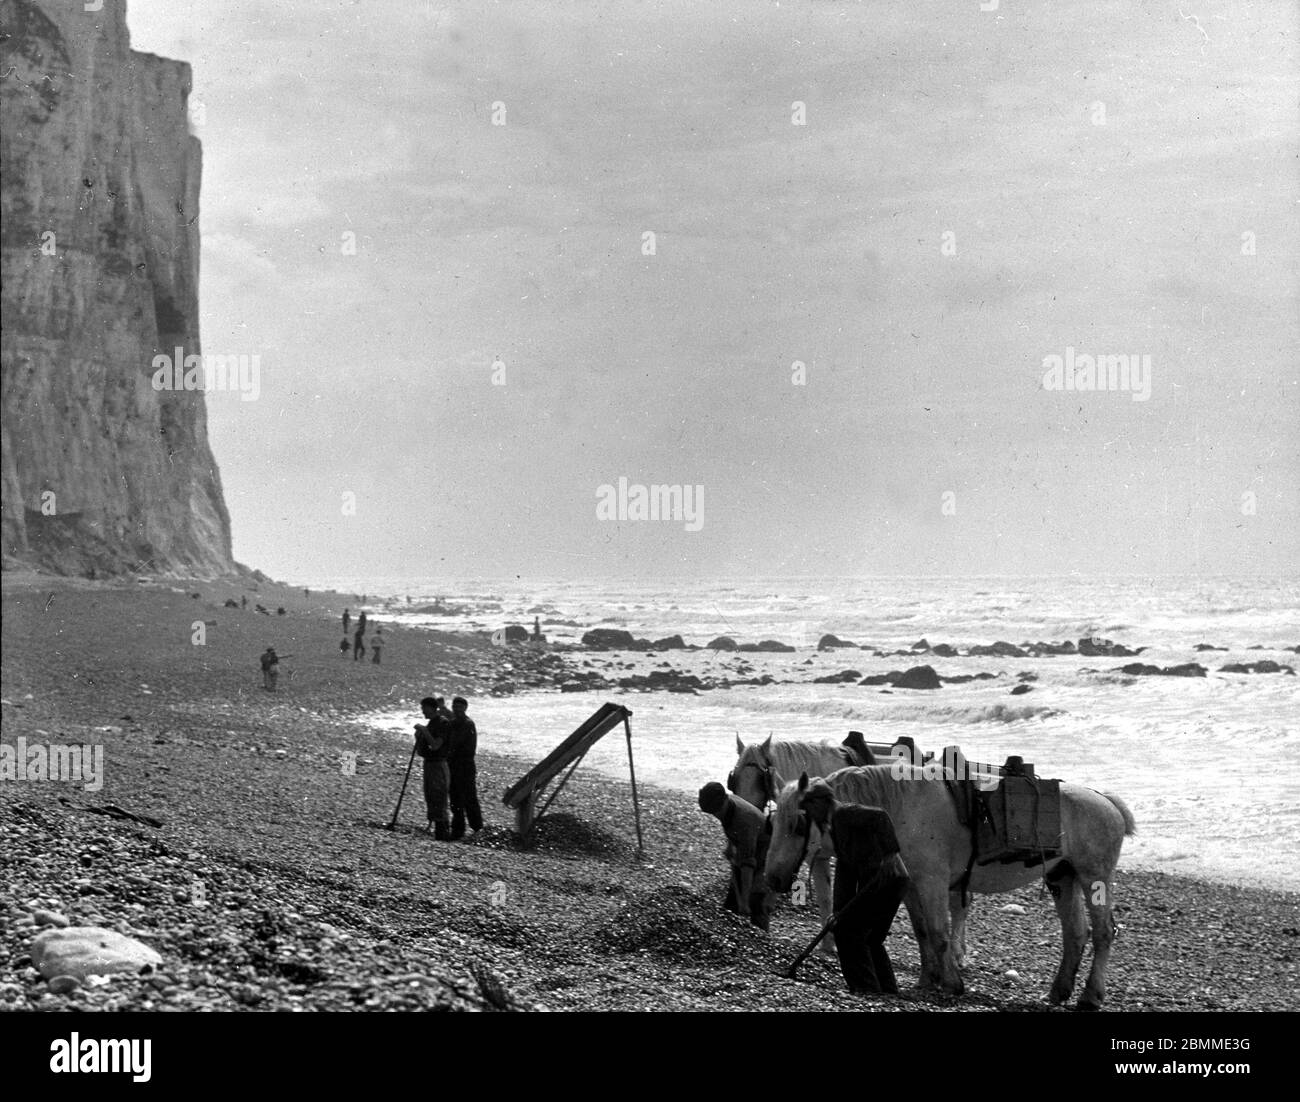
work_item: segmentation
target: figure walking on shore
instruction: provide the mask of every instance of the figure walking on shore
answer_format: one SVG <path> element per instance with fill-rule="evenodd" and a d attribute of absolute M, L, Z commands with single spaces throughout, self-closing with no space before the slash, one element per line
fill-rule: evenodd
<path fill-rule="evenodd" d="M 275 691 L 278 677 L 278 665 L 279 659 L 273 647 L 269 647 L 260 657 L 260 662 L 263 678 L 263 686 L 266 691 Z"/>
<path fill-rule="evenodd" d="M 449 717 L 441 698 L 427 697 L 421 700 L 421 708 L 427 722 L 415 726 L 417 752 L 423 760 L 423 786 L 428 818 L 426 832 L 433 830 L 437 840 L 449 840 L 450 834 L 447 809 L 450 783 L 449 764 Z"/>
<path fill-rule="evenodd" d="M 359 623 L 353 639 L 353 657 L 354 661 L 358 661 L 364 658 L 366 651 L 362 626 Z"/>
<path fill-rule="evenodd" d="M 345 608 L 342 617 L 343 632 L 346 637 L 349 633 L 349 629 L 351 620 L 349 608 Z"/>
<path fill-rule="evenodd" d="M 370 647 L 372 654 L 372 664 L 381 664 L 381 653 L 386 641 L 383 635 L 381 626 L 376 631 L 371 641 Z"/>
<path fill-rule="evenodd" d="M 467 715 L 467 699 L 457 696 L 452 703 L 453 714 L 450 723 L 450 751 L 449 760 L 450 782 L 450 799 L 452 814 L 450 840 L 457 840 L 465 836 L 466 820 L 474 836 L 484 827 L 477 791 L 476 772 L 477 731 L 475 723 Z"/>

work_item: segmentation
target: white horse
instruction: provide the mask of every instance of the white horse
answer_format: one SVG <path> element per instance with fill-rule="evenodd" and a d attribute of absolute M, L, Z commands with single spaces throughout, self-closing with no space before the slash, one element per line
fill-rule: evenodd
<path fill-rule="evenodd" d="M 881 807 L 891 815 L 911 881 L 905 899 L 921 954 L 921 987 L 937 986 L 958 995 L 964 987 L 949 936 L 944 900 L 970 869 L 969 890 L 982 893 L 1006 892 L 1044 878 L 1055 899 L 1063 937 L 1062 957 L 1048 997 L 1059 1005 L 1071 996 L 1090 926 L 1095 957 L 1077 1008 L 1099 1010 L 1105 995 L 1105 975 L 1115 931 L 1112 914 L 1114 873 L 1124 838 L 1136 832 L 1132 814 L 1120 799 L 1076 784 L 1061 783 L 1061 854 L 1037 868 L 1015 863 L 970 866 L 972 850 L 971 830 L 959 820 L 955 804 L 944 783 L 952 772 L 897 765 L 844 768 L 826 777 L 838 802 Z M 810 778 L 804 773 L 798 783 L 787 784 L 779 794 L 765 872 L 772 890 L 787 891 L 806 854 L 824 849 L 825 835 L 798 804 Z"/>
<path fill-rule="evenodd" d="M 775 801 L 785 783 L 806 772 L 811 776 L 824 776 L 847 766 L 873 763 L 865 746 L 856 753 L 845 744 L 831 741 L 766 740 L 746 746 L 737 734 L 738 759 L 728 778 L 728 789 L 762 811 Z M 824 845 L 811 852 L 809 857 L 810 879 L 823 926 L 832 914 L 831 865 L 833 850 L 827 838 Z M 960 967 L 965 961 L 965 928 L 969 901 L 959 889 L 950 895 L 953 951 Z M 834 957 L 836 950 L 833 934 L 823 939 L 820 948 L 823 954 Z"/>

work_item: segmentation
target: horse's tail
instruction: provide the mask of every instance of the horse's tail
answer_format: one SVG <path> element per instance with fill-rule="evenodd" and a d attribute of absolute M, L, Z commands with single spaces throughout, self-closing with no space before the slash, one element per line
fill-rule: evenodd
<path fill-rule="evenodd" d="M 1136 824 L 1133 814 L 1124 802 L 1119 797 L 1103 792 L 1099 793 L 1112 804 L 1121 813 L 1124 823 L 1124 833 L 1127 838 L 1136 834 Z"/>

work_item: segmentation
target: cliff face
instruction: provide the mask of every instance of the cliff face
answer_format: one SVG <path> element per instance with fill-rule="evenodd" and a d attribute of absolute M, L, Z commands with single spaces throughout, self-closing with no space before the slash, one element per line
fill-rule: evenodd
<path fill-rule="evenodd" d="M 0 346 L 3 392 L 3 550 L 7 562 L 27 562 L 68 573 L 138 570 L 212 575 L 233 569 L 229 521 L 216 465 L 208 445 L 204 391 L 154 389 L 154 356 L 199 353 L 198 303 L 200 144 L 188 129 L 189 65 L 130 50 L 122 0 L 108 0 L 97 13 L 65 0 L 0 0 L 0 198 L 4 328 Z"/>

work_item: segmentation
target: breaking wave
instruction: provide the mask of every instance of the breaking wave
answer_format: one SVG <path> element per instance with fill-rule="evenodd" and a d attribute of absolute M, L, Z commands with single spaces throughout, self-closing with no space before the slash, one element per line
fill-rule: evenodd
<path fill-rule="evenodd" d="M 796 713 L 801 716 L 841 719 L 867 724 L 884 720 L 889 721 L 975 724 L 992 723 L 1008 724 L 1064 714 L 1061 710 L 1042 705 L 993 703 L 981 705 L 965 705 L 936 703 L 891 705 L 882 709 L 852 702 L 822 699 L 797 702 L 785 697 L 747 700 L 739 699 L 729 702 L 748 711 L 763 713 Z"/>

